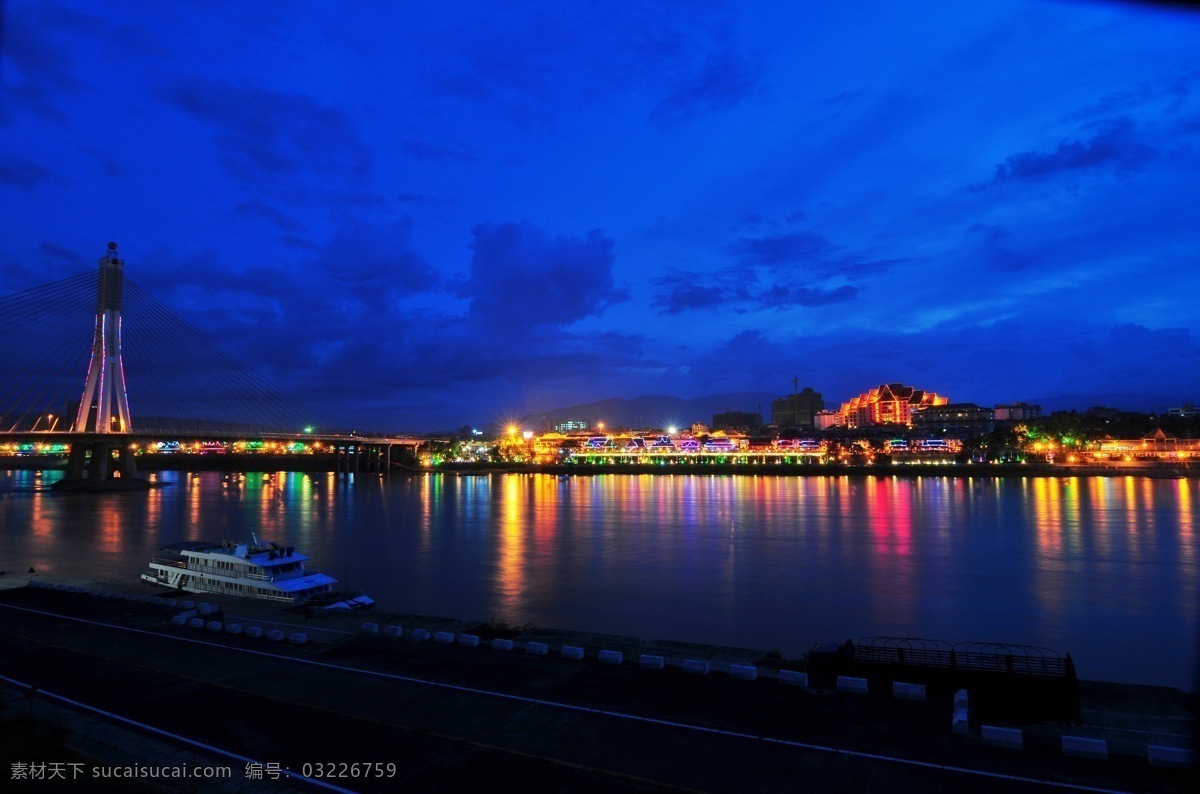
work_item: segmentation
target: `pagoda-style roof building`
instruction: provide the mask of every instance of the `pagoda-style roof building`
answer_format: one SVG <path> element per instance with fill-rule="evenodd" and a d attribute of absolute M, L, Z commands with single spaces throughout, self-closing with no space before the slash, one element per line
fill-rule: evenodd
<path fill-rule="evenodd" d="M 948 405 L 948 398 L 932 392 L 897 383 L 883 384 L 844 403 L 840 410 L 845 427 L 858 427 L 870 425 L 912 425 L 912 412 L 921 408 Z"/>

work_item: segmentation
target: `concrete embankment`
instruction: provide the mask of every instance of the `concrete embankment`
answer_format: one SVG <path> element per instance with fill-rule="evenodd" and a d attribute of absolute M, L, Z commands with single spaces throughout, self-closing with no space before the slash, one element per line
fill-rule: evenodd
<path fill-rule="evenodd" d="M 1151 764 L 1146 747 L 1171 742 L 1188 751 L 1194 715 L 1190 698 L 1175 690 L 1084 683 L 1084 726 L 1001 726 L 1022 735 L 1021 750 L 991 744 L 977 724 L 962 734 L 953 732 L 954 705 L 949 694 L 931 692 L 926 700 L 895 696 L 891 687 L 872 680 L 864 693 L 810 687 L 793 677 L 800 663 L 766 659 L 763 652 L 394 614 L 318 614 L 312 617 L 259 602 L 186 596 L 164 600 L 163 591 L 117 583 L 56 581 L 0 590 L 0 667 L 7 678 L 5 703 L 21 703 L 22 684 L 38 683 L 39 725 L 57 726 L 59 740 L 101 763 L 113 763 L 111 754 L 78 719 L 94 720 L 136 737 L 143 764 L 168 763 L 163 753 L 189 753 L 193 764 L 227 764 L 238 773 L 232 782 L 206 782 L 201 791 L 309 785 L 282 775 L 301 772 L 347 791 L 512 788 L 637 791 L 932 790 L 1022 791 L 1043 784 L 1119 791 L 1186 791 L 1189 770 Z M 1106 741 L 1106 761 L 1065 752 L 1064 736 Z M 250 764 L 280 773 L 277 779 L 246 780 Z M 20 707 L 3 714 L 10 722 L 24 717 Z M 372 764 L 350 778 L 349 763 Z"/>

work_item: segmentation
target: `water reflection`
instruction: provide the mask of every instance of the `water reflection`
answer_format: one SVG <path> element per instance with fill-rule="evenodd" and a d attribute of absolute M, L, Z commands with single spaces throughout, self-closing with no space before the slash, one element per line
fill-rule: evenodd
<path fill-rule="evenodd" d="M 1189 686 L 1197 601 L 1197 481 L 1132 478 L 732 477 L 685 475 L 504 476 L 276 474 L 161 473 L 170 486 L 144 493 L 85 497 L 39 490 L 55 473 L 0 472 L 4 528 L 0 535 L 0 567 L 91 578 L 134 579 L 159 545 L 186 539 L 243 540 L 252 532 L 310 553 L 315 562 L 397 610 L 470 619 L 495 618 L 652 638 L 706 641 L 800 653 L 818 641 L 875 635 L 1038 644 L 1071 652 L 1084 675 Z M 1141 649 L 1156 648 L 1151 662 Z"/>

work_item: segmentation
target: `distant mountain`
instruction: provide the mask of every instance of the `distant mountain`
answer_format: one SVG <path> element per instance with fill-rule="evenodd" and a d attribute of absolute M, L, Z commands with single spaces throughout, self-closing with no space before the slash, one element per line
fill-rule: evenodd
<path fill-rule="evenodd" d="M 1024 402 L 1041 406 L 1043 415 L 1056 411 L 1066 411 L 1075 410 L 1081 412 L 1096 406 L 1102 406 L 1128 412 L 1152 414 L 1165 414 L 1169 408 L 1177 408 L 1192 400 L 1169 396 L 1114 392 L 1100 393 L 1100 392 L 1058 395 L 1021 400 Z"/>
<path fill-rule="evenodd" d="M 594 428 L 601 421 L 609 428 L 660 428 L 668 426 L 688 427 L 697 421 L 711 426 L 714 415 L 728 411 L 737 411 L 761 413 L 765 423 L 770 421 L 771 402 L 782 395 L 758 392 L 720 394 L 688 399 L 665 395 L 648 395 L 630 399 L 613 398 L 544 411 L 526 416 L 523 421 L 533 427 L 547 429 L 559 422 L 567 420 L 581 420 L 589 422 Z"/>

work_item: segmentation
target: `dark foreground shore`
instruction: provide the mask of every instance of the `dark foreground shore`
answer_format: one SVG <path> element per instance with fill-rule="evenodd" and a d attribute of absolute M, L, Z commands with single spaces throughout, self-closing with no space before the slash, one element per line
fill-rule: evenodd
<path fill-rule="evenodd" d="M 43 586 L 0 589 L 0 662 L 5 775 L 36 759 L 80 758 L 78 771 L 118 766 L 226 766 L 229 779 L 154 783 L 156 790 L 263 790 L 444 791 L 533 789 L 540 791 L 1022 791 L 1044 787 L 1123 791 L 1188 791 L 1193 770 L 1151 765 L 1145 752 L 1152 743 L 1189 747 L 1194 740 L 1195 698 L 1174 689 L 1080 682 L 1084 725 L 1022 724 L 1023 750 L 990 745 L 974 723 L 965 735 L 953 732 L 951 694 L 932 691 L 924 702 L 898 698 L 880 681 L 863 694 L 787 684 L 781 670 L 803 669 L 803 660 L 784 660 L 756 651 L 391 614 L 286 612 L 271 604 L 209 597 L 200 627 L 172 621 L 185 607 L 183 596 L 156 605 L 164 592 L 127 584 L 76 582 L 74 592 Z M 1108 760 L 1072 757 L 1063 753 L 1063 735 L 1105 740 Z M 602 663 L 601 651 L 621 652 L 622 664 Z M 512 650 L 492 650 L 491 638 L 510 639 Z M 663 659 L 662 669 L 638 664 L 643 656 Z M 735 668 L 756 670 L 756 680 L 739 680 Z M 565 657 L 563 648 L 580 648 L 582 659 Z M 288 776 L 306 773 L 315 783 Z"/>

